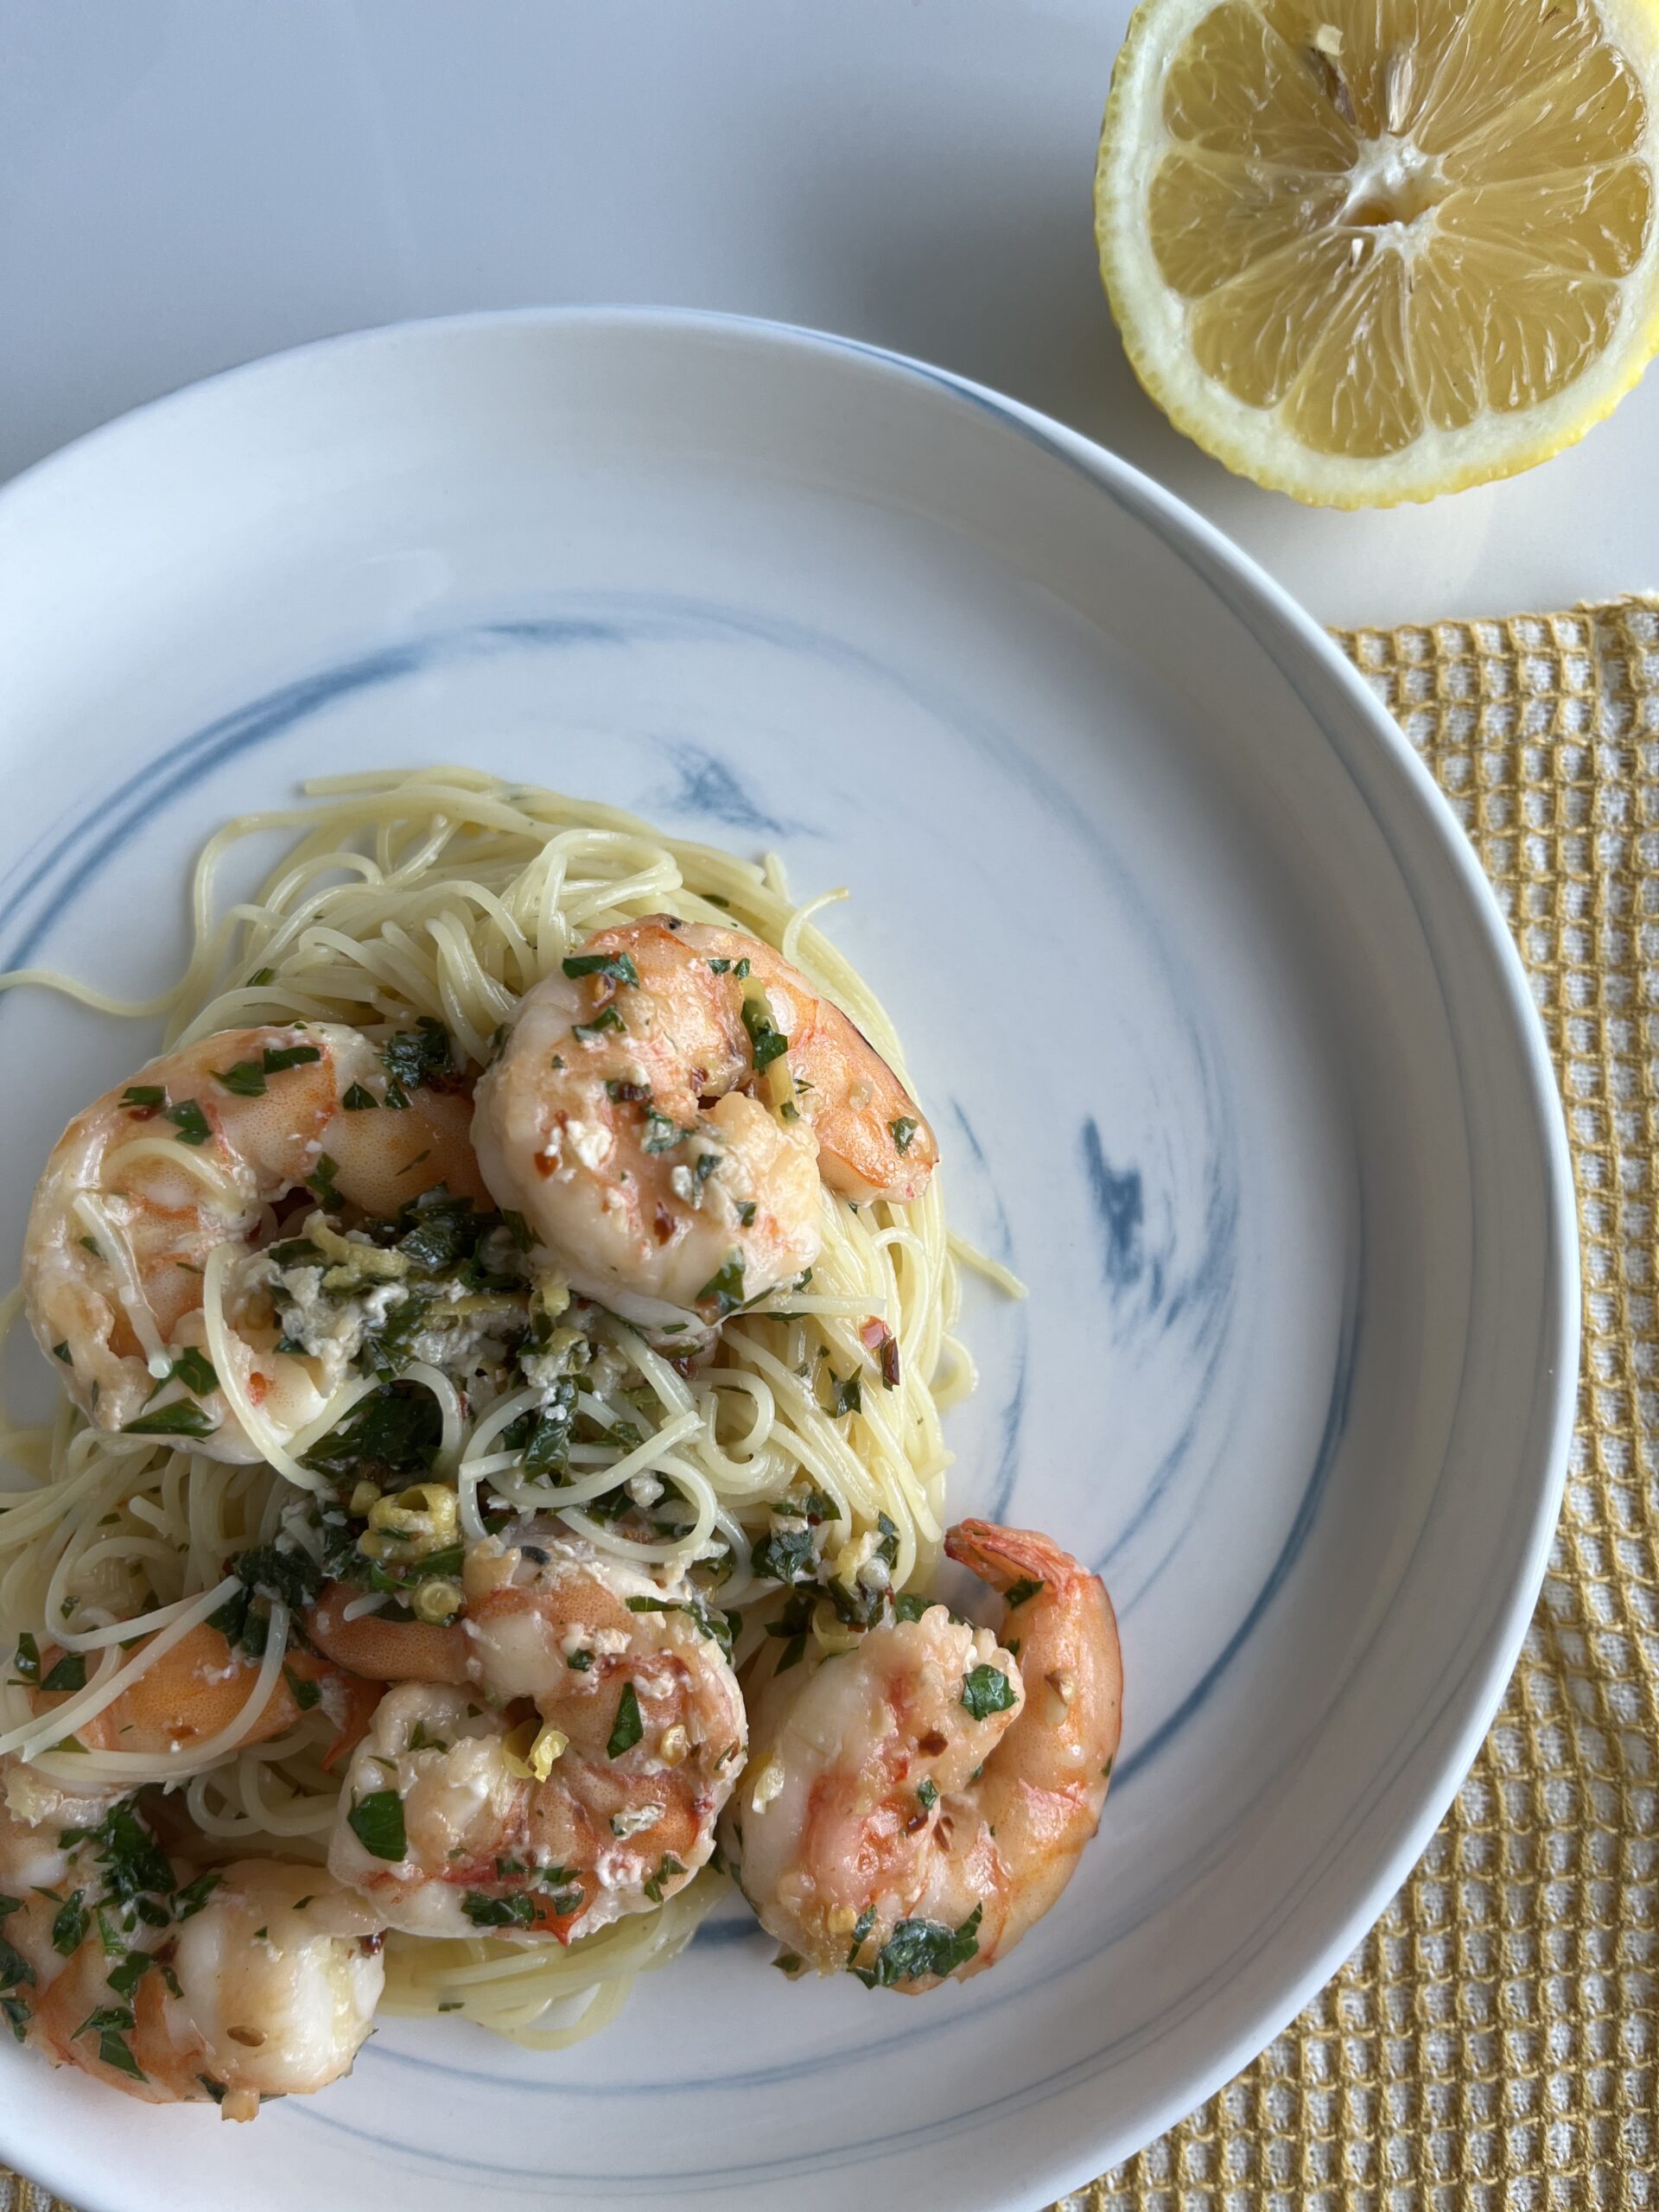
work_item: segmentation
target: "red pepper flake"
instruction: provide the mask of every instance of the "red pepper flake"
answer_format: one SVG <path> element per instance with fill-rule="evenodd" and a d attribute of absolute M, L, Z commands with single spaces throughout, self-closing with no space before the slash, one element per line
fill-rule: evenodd
<path fill-rule="evenodd" d="M 860 1338 L 868 1351 L 878 1355 L 883 1386 L 890 1389 L 898 1387 L 900 1376 L 899 1342 L 887 1325 L 879 1319 L 873 1318 L 859 1330 Z"/>

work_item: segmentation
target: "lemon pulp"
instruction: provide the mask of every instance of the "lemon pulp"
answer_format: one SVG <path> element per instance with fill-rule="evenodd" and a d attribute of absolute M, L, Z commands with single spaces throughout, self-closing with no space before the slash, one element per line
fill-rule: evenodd
<path fill-rule="evenodd" d="M 1636 380 L 1656 339 L 1651 8 L 1627 3 L 1619 13 L 1571 0 L 1144 0 L 1119 61 L 1103 136 L 1096 201 L 1103 273 L 1135 368 L 1177 422 L 1235 467 L 1305 497 L 1350 503 L 1418 497 L 1529 465 L 1581 435 Z"/>

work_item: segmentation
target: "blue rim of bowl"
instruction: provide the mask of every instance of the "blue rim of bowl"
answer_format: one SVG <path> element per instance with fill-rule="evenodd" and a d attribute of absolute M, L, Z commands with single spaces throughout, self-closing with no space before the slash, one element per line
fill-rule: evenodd
<path fill-rule="evenodd" d="M 1407 1878 L 1463 1782 L 1500 1707 L 1541 1588 L 1563 1492 L 1575 1410 L 1580 1328 L 1580 1284 L 1573 1176 L 1561 1103 L 1541 1021 L 1518 950 L 1479 861 L 1421 760 L 1363 679 L 1321 627 L 1253 558 L 1183 502 L 1116 454 L 1039 411 L 953 372 L 862 340 L 790 323 L 712 311 L 620 304 L 495 309 L 391 322 L 313 340 L 213 374 L 129 410 L 29 467 L 0 488 L 0 519 L 16 499 L 168 415 L 251 379 L 276 376 L 346 352 L 500 329 L 640 329 L 857 359 L 882 373 L 964 402 L 1071 467 L 1173 551 L 1242 626 L 1330 738 L 1328 717 L 1307 694 L 1307 674 L 1334 688 L 1383 761 L 1401 780 L 1441 860 L 1449 861 L 1498 981 L 1526 1065 L 1536 1136 L 1548 1164 L 1548 1247 L 1531 1434 L 1546 1441 L 1534 1459 L 1535 1495 L 1520 1570 L 1488 1635 L 1485 1661 L 1464 1676 L 1465 1712 L 1413 1818 L 1397 1824 L 1394 1840 L 1377 1848 L 1351 1903 L 1322 1938 L 1306 1941 L 1213 2058 L 1145 2106 L 1131 2134 L 1027 2176 L 1033 2206 L 1078 2188 L 1176 2124 L 1254 2060 L 1327 1982 Z M 1074 2085 L 1075 2067 L 1016 2101 L 1027 2107 Z M 48 2188 L 77 2190 L 62 2170 L 40 2177 Z M 867 2146 L 870 2154 L 906 2147 L 908 2136 Z"/>

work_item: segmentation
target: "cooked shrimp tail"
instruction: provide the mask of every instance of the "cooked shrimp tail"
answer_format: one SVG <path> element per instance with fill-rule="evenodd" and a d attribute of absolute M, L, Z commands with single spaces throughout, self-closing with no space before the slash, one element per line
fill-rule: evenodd
<path fill-rule="evenodd" d="M 380 1686 L 293 1644 L 264 1704 L 255 1710 L 250 1705 L 261 1669 L 231 1644 L 220 1630 L 206 1621 L 195 1626 L 157 1658 L 111 1701 L 79 1726 L 78 1739 L 87 1751 L 144 1754 L 171 1759 L 220 1734 L 245 1715 L 242 1746 L 270 1741 L 296 1726 L 307 1710 L 318 1709 L 333 1730 L 321 1764 L 328 1770 L 359 1741 L 380 1694 Z M 32 1700 L 38 1712 L 48 1712 L 68 1701 L 75 1693 L 35 1690 Z M 41 1673 L 49 1677 L 59 1653 L 50 1645 L 41 1653 Z M 317 1694 L 302 1702 L 293 1686 L 296 1681 L 314 1685 Z"/>
<path fill-rule="evenodd" d="M 1007 1920 L 996 1949 L 967 1971 L 976 1971 L 1006 1951 L 1054 1904 L 1070 1878 L 1083 1846 L 1096 1833 L 1121 1737 L 1122 1677 L 1120 1642 L 1111 1604 L 1100 1579 L 1040 1535 L 969 1519 L 947 1533 L 945 1551 L 1003 1596 L 1002 1643 L 1016 1654 L 1027 1698 L 1024 1715 L 988 1763 L 977 1802 L 1002 1868 L 1014 1873 Z"/>
<path fill-rule="evenodd" d="M 463 1685 L 470 1681 L 469 1648 L 465 1628 L 459 1620 L 441 1625 L 414 1619 L 389 1618 L 377 1611 L 351 1616 L 352 1605 L 361 1602 L 363 1593 L 343 1583 L 327 1584 L 304 1618 L 307 1633 L 315 1647 L 340 1669 L 374 1683 L 416 1681 Z"/>

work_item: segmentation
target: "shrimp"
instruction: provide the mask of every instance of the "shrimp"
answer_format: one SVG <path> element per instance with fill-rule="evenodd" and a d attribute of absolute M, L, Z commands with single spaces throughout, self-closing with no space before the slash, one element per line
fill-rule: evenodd
<path fill-rule="evenodd" d="M 938 1160 L 934 1136 L 901 1083 L 849 1020 L 766 944 L 739 932 L 656 916 L 601 931 L 524 997 L 503 1052 L 479 1083 L 474 1137 L 480 1168 L 499 1204 L 518 1210 L 575 1290 L 644 1326 L 682 1331 L 802 1274 L 822 1249 L 820 1183 L 854 1200 L 916 1198 Z"/>
<path fill-rule="evenodd" d="M 366 2034 L 384 1980 L 379 1923 L 367 1905 L 317 1868 L 256 1860 L 201 1873 L 167 1855 L 128 1801 L 100 1795 L 48 1799 L 35 1789 L 36 1821 L 0 1812 L 0 2011 L 19 2038 L 130 2094 L 154 2102 L 216 2100 L 226 2118 L 252 2118 L 263 2096 L 318 2090 L 346 2073 Z"/>
<path fill-rule="evenodd" d="M 247 1859 L 223 1871 L 200 1908 L 160 1937 L 153 1930 L 122 1958 L 155 1961 L 128 1989 L 110 1981 L 111 1961 L 98 1934 L 89 1936 L 45 1990 L 33 2016 L 33 2037 L 52 2056 L 149 2102 L 215 2100 L 227 2119 L 252 2119 L 264 2097 L 319 2091 L 347 2072 L 368 2032 L 384 1982 L 380 1923 L 365 1902 L 315 1866 Z"/>
<path fill-rule="evenodd" d="M 80 1910 L 86 1892 L 73 1881 L 77 1861 L 91 1855 L 76 1845 L 79 1834 L 92 1832 L 110 1814 L 113 1793 L 96 1789 L 74 1794 L 9 1758 L 0 1763 L 4 1790 L 0 1796 L 0 2012 L 19 2041 L 39 2038 L 34 2024 L 40 2003 L 88 1931 Z M 173 1871 L 168 1866 L 165 1886 L 173 1889 Z"/>
<path fill-rule="evenodd" d="M 78 1726 L 77 1738 L 86 1750 L 172 1756 L 221 1734 L 245 1707 L 259 1671 L 209 1622 L 191 1629 L 106 1706 Z M 268 1741 L 283 1734 L 313 1707 L 320 1709 L 334 1729 L 333 1740 L 321 1763 L 329 1770 L 360 1741 L 381 1692 L 379 1686 L 295 1645 L 288 1651 L 270 1696 L 238 1741 L 241 1746 Z M 32 1702 L 39 1712 L 52 1711 L 77 1693 L 36 1691 Z M 49 1678 L 58 1653 L 49 1647 L 41 1654 L 41 1678 Z M 307 1698 L 302 1686 L 309 1684 L 317 1694 Z"/>
<path fill-rule="evenodd" d="M 461 1622 L 438 1624 L 416 1620 L 389 1619 L 376 1611 L 347 1618 L 347 1608 L 362 1595 L 342 1583 L 327 1584 L 304 1618 L 308 1637 L 326 1658 L 373 1683 L 417 1681 L 465 1685 L 470 1681 L 468 1644 Z"/>
<path fill-rule="evenodd" d="M 773 1674 L 753 1700 L 754 1753 L 721 1825 L 721 1847 L 760 1923 L 798 1959 L 823 1974 L 850 1968 L 874 1985 L 919 1992 L 949 1975 L 964 1979 L 1002 1958 L 1059 1897 L 1099 1819 L 1120 1735 L 1122 1669 L 1115 1618 L 1100 1580 L 1041 1535 L 969 1520 L 950 1532 L 945 1548 L 1003 1595 L 1000 1632 L 961 1621 L 939 1604 L 868 1630 L 854 1649 Z"/>
<path fill-rule="evenodd" d="M 404 1682 L 388 1692 L 350 1769 L 329 1855 L 330 1870 L 367 1897 L 391 1926 L 423 1936 L 474 1935 L 482 1929 L 569 1942 L 626 1914 L 655 1908 L 690 1881 L 713 1852 L 716 1818 L 743 1764 L 747 1727 L 739 1685 L 702 1603 L 581 1543 L 535 1529 L 516 1546 L 490 1537 L 471 1547 L 463 1571 L 474 1693 L 442 1683 Z"/>
<path fill-rule="evenodd" d="M 275 1203 L 304 1185 L 384 1216 L 441 1181 L 454 1194 L 486 1199 L 470 1148 L 467 1100 L 424 1089 L 391 1093 L 375 1046 L 347 1027 L 296 1025 L 219 1032 L 147 1065 L 127 1087 L 107 1093 L 72 1121 L 52 1153 L 35 1193 L 24 1243 L 23 1285 L 31 1327 L 83 1414 L 99 1428 L 187 1436 L 209 1459 L 246 1463 L 264 1456 L 222 1389 L 213 1360 L 228 1358 L 239 1395 L 279 1434 L 291 1433 L 324 1410 L 353 1347 L 323 1345 L 314 1356 L 282 1351 L 253 1248 Z M 228 1246 L 232 1263 L 223 1281 L 226 1331 L 211 1348 L 203 1281 Z"/>

